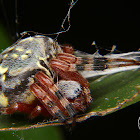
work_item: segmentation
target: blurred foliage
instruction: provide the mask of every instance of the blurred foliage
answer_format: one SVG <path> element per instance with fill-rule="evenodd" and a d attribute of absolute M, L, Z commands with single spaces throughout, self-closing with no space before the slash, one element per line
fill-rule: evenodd
<path fill-rule="evenodd" d="M 8 131 L 0 132 L 0 140 L 20 140 L 18 139 L 23 140 L 40 140 L 38 139 L 45 140 L 62 140 L 63 138 L 61 134 L 61 132 L 59 128 L 57 127 L 49 126 L 51 127 L 36 128 L 27 130 L 13 131 Z"/>
<path fill-rule="evenodd" d="M 0 23 L 0 52 L 4 49 L 11 45 L 12 41 L 10 39 L 10 35 L 8 35 L 3 25 Z"/>

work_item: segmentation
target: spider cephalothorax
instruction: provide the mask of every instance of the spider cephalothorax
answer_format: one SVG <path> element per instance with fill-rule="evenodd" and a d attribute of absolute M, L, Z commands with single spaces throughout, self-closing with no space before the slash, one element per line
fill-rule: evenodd
<path fill-rule="evenodd" d="M 11 114 L 16 111 L 25 113 L 29 114 L 30 118 L 33 118 L 39 115 L 47 116 L 51 116 L 58 119 L 59 121 L 64 122 L 68 118 L 70 118 L 74 116 L 78 113 L 85 110 L 87 106 L 91 103 L 91 98 L 89 89 L 89 85 L 86 79 L 73 68 L 73 69 L 69 66 L 72 64 L 77 64 L 76 57 L 72 55 L 72 47 L 68 46 L 61 46 L 59 45 L 49 37 L 41 36 L 36 36 L 27 38 L 21 40 L 1 53 L 1 60 L 0 71 L 1 77 L 0 82 L 1 86 L 0 97 L 0 103 L 1 113 L 6 114 Z"/>

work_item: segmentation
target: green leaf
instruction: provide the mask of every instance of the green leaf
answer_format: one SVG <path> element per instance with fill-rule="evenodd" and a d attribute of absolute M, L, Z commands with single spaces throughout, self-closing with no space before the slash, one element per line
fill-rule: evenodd
<path fill-rule="evenodd" d="M 127 106 L 135 103 L 139 101 L 140 101 L 140 96 L 138 93 L 138 86 L 140 86 L 140 69 L 136 70 L 134 70 L 122 72 L 111 75 L 104 77 L 105 78 L 101 77 L 102 78 L 91 81 L 93 80 L 90 81 L 90 88 L 93 100 L 92 104 L 90 106 L 88 111 L 77 117 L 76 121 L 79 122 L 83 121 L 93 116 L 104 115 L 111 113 Z M 42 120 L 41 120 L 30 121 L 23 118 L 25 117 L 14 114 L 16 115 L 9 116 L 7 115 L 1 115 L 0 118 L 0 126 L 1 130 L 17 130 L 33 128 L 37 128 L 47 126 L 59 125 L 63 125 L 63 123 L 58 123 L 57 120 L 42 122 Z M 73 122 L 70 119 L 69 123 Z"/>
<path fill-rule="evenodd" d="M 123 108 L 127 106 L 135 103 L 139 101 L 140 101 L 140 95 L 138 94 L 138 90 L 140 83 L 140 69 L 136 70 L 134 70 L 116 73 L 117 74 L 110 75 L 104 78 L 100 81 L 96 80 L 90 83 L 90 88 L 92 93 L 93 101 L 92 105 L 91 106 L 90 112 L 99 112 L 99 115 L 105 115 L 112 112 L 116 111 L 121 108 Z M 109 111 L 104 114 L 104 111 L 108 111 L 107 110 Z"/>
<path fill-rule="evenodd" d="M 63 139 L 60 129 L 57 127 L 49 126 L 51 127 L 45 127 L 37 129 L 22 130 L 20 131 L 8 131 L 0 132 L 0 138 L 4 140 L 9 140 L 7 139 L 14 140 L 25 140 L 23 139 L 28 140 L 37 140 L 39 139 L 44 140 L 48 139 L 49 140 L 61 140 Z"/>

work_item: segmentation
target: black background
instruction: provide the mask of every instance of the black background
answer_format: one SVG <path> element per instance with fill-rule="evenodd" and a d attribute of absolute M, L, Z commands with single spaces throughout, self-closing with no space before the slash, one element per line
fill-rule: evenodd
<path fill-rule="evenodd" d="M 97 45 L 105 49 L 111 49 L 112 45 L 117 45 L 117 49 L 122 52 L 135 51 L 139 49 L 139 35 L 140 31 L 139 8 L 139 4 L 131 1 L 108 1 L 94 0 L 96 1 L 88 0 L 84 1 L 79 0 L 76 5 L 72 8 L 71 13 L 70 22 L 71 20 L 71 26 L 70 30 L 66 33 L 60 34 L 58 38 L 60 44 L 67 43 L 73 45 L 75 49 L 78 49 L 90 53 L 94 53 L 95 49 L 90 45 L 95 40 Z M 70 2 L 69 0 L 61 0 L 57 1 L 53 0 L 41 0 L 37 1 L 29 0 L 22 0 L 18 1 L 17 6 L 18 19 L 19 23 L 17 28 L 15 22 L 15 5 L 14 1 L 2 1 L 5 4 L 1 5 L 0 16 L 1 20 L 4 24 L 7 29 L 13 40 L 15 39 L 15 32 L 17 29 L 18 33 L 29 30 L 38 32 L 43 33 L 54 33 L 59 31 L 62 22 L 68 10 Z M 138 128 L 138 119 L 140 115 L 140 104 L 138 103 L 104 117 L 98 117 L 92 118 L 86 121 L 75 126 L 70 130 L 63 127 L 61 129 L 63 130 L 64 134 L 67 139 L 78 139 L 90 138 L 94 139 L 103 138 L 123 138 L 140 137 L 140 131 Z M 5 11 L 2 10 L 3 5 L 4 6 Z M 6 13 L 6 18 L 3 13 L 3 12 Z M 65 26 L 67 27 L 68 23 L 66 22 Z"/>

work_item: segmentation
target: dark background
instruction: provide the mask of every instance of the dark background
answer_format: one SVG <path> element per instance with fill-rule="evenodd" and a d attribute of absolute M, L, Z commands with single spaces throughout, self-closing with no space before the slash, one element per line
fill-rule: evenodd
<path fill-rule="evenodd" d="M 140 31 L 139 8 L 139 4 L 131 1 L 113 1 L 89 0 L 83 1 L 79 0 L 76 5 L 72 8 L 71 13 L 70 22 L 71 20 L 71 26 L 70 30 L 66 33 L 60 34 L 58 38 L 59 44 L 68 43 L 74 46 L 74 48 L 90 53 L 94 53 L 95 49 L 91 45 L 92 41 L 96 41 L 96 44 L 102 48 L 107 49 L 111 49 L 112 45 L 117 45 L 117 49 L 122 52 L 135 51 L 139 49 L 139 35 Z M 7 0 L 3 2 L 0 8 L 0 19 L 6 27 L 9 34 L 13 40 L 13 43 L 16 38 L 16 31 L 19 33 L 25 31 L 35 31 L 41 33 L 54 33 L 59 31 L 62 22 L 69 8 L 70 0 L 61 0 L 57 1 L 53 0 L 41 0 L 37 1 L 29 0 L 21 0 L 17 2 L 18 26 L 15 23 L 15 5 L 14 1 Z M 138 103 L 104 117 L 98 117 L 92 118 L 75 126 L 71 128 L 71 130 L 61 127 L 67 139 L 74 139 L 91 138 L 95 139 L 100 138 L 127 138 L 140 136 L 140 130 L 138 129 L 137 122 L 140 115 L 140 104 Z M 68 27 L 68 22 L 66 22 L 65 26 Z"/>

